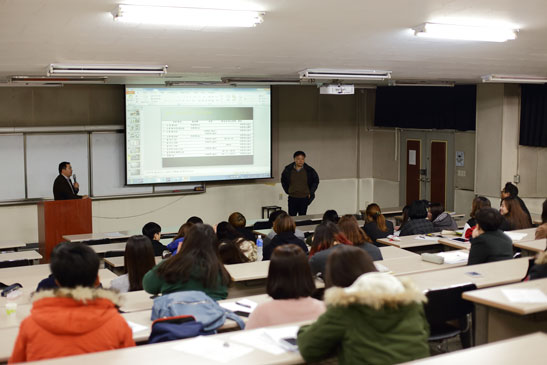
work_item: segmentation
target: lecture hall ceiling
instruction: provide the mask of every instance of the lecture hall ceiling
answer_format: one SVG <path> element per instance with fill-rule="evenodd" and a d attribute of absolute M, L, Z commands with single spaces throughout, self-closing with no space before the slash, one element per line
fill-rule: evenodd
<path fill-rule="evenodd" d="M 12 75 L 44 75 L 46 66 L 51 63 L 124 64 L 167 64 L 170 77 L 174 80 L 214 80 L 224 76 L 240 76 L 295 77 L 301 69 L 318 67 L 392 70 L 394 79 L 451 80 L 459 82 L 479 82 L 481 74 L 517 74 L 547 76 L 547 1 L 537 0 L 419 0 L 362 1 L 352 0 L 275 0 L 233 1 L 236 6 L 266 11 L 264 23 L 254 28 L 222 29 L 191 29 L 182 27 L 141 25 L 114 22 L 111 13 L 121 3 L 159 4 L 201 7 L 206 5 L 224 7 L 228 1 L 94 0 L 0 0 L 0 79 Z M 436 22 L 469 19 L 475 22 L 504 22 L 521 29 L 517 39 L 503 43 L 436 40 L 416 38 L 409 28 L 428 21 Z M 137 82 L 141 80 L 122 80 L 117 82 Z"/>

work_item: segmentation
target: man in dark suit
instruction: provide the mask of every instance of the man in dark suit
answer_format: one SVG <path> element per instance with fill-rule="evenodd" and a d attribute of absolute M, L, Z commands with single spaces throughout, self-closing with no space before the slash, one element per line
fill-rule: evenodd
<path fill-rule="evenodd" d="M 61 162 L 58 168 L 59 174 L 55 180 L 53 186 L 53 192 L 55 200 L 64 200 L 77 199 L 88 198 L 88 195 L 81 196 L 77 194 L 79 190 L 79 185 L 77 182 L 73 183 L 70 178 L 72 175 L 72 168 L 69 162 Z"/>

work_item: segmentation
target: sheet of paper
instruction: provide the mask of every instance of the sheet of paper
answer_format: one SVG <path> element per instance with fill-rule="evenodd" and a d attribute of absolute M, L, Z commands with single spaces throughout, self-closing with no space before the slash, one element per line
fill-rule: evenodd
<path fill-rule="evenodd" d="M 104 235 L 109 238 L 113 238 L 124 237 L 124 235 L 119 232 L 108 232 L 110 233 L 105 233 Z"/>
<path fill-rule="evenodd" d="M 136 323 L 131 321 L 127 321 L 128 324 L 132 330 L 133 334 L 134 333 L 149 329 L 149 327 Z"/>
<path fill-rule="evenodd" d="M 389 235 L 386 237 L 390 240 L 395 241 L 400 241 L 400 238 L 399 238 L 397 233 L 400 233 L 400 231 L 396 231 L 394 235 Z"/>
<path fill-rule="evenodd" d="M 416 150 L 409 150 L 409 157 L 408 164 L 411 165 L 416 165 Z"/>
<path fill-rule="evenodd" d="M 547 295 L 539 289 L 535 288 L 533 289 L 501 289 L 502 292 L 509 301 L 517 303 L 547 303 Z"/>
<path fill-rule="evenodd" d="M 230 342 L 220 340 L 207 336 L 201 336 L 181 342 L 171 348 L 174 350 L 179 351 L 202 357 L 211 360 L 223 363 L 226 363 L 243 356 L 251 352 L 252 348 Z"/>
<path fill-rule="evenodd" d="M 525 233 L 514 232 L 506 231 L 507 232 L 503 232 L 507 235 L 514 241 L 518 241 L 523 239 L 523 238 L 528 235 Z"/>
<path fill-rule="evenodd" d="M 286 326 L 288 327 L 274 328 L 265 328 L 248 331 L 240 331 L 235 335 L 230 338 L 230 340 L 252 346 L 258 349 L 275 355 L 279 355 L 287 352 L 287 350 L 281 346 L 279 341 L 283 338 L 292 337 L 296 337 L 299 326 Z"/>
<path fill-rule="evenodd" d="M 445 252 L 440 252 L 436 254 L 444 258 L 444 263 L 449 264 L 453 264 L 466 263 L 468 260 L 469 253 L 464 251 L 449 251 Z"/>
<path fill-rule="evenodd" d="M 389 268 L 382 264 L 378 262 L 373 262 L 374 265 L 379 272 L 390 272 L 391 270 Z"/>
<path fill-rule="evenodd" d="M 226 303 L 219 303 L 220 306 L 224 308 L 234 312 L 238 311 L 247 313 L 251 313 L 254 309 L 256 306 L 256 302 L 254 306 L 241 305 L 236 302 L 228 302 Z"/>

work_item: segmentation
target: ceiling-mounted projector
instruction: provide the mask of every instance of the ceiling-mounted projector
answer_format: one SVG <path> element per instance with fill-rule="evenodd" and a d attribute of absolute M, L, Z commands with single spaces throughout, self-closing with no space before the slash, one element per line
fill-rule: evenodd
<path fill-rule="evenodd" d="M 391 78 L 391 71 L 371 70 L 362 70 L 328 69 L 307 69 L 299 72 L 300 79 L 312 79 L 345 80 L 382 80 Z"/>
<path fill-rule="evenodd" d="M 337 95 L 353 95 L 354 93 L 354 85 L 339 85 L 331 84 L 329 85 L 324 85 L 320 87 L 320 94 Z"/>

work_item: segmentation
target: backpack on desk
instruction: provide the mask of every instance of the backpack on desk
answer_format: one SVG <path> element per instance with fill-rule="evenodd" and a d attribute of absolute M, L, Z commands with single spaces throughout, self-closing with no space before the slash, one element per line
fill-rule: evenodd
<path fill-rule="evenodd" d="M 234 320 L 242 330 L 246 326 L 241 318 L 231 311 L 223 308 L 214 300 L 201 291 L 181 291 L 155 298 L 152 310 L 151 320 L 167 317 L 188 316 L 193 316 L 197 322 L 201 323 L 205 332 L 215 331 L 222 326 L 227 318 Z"/>

